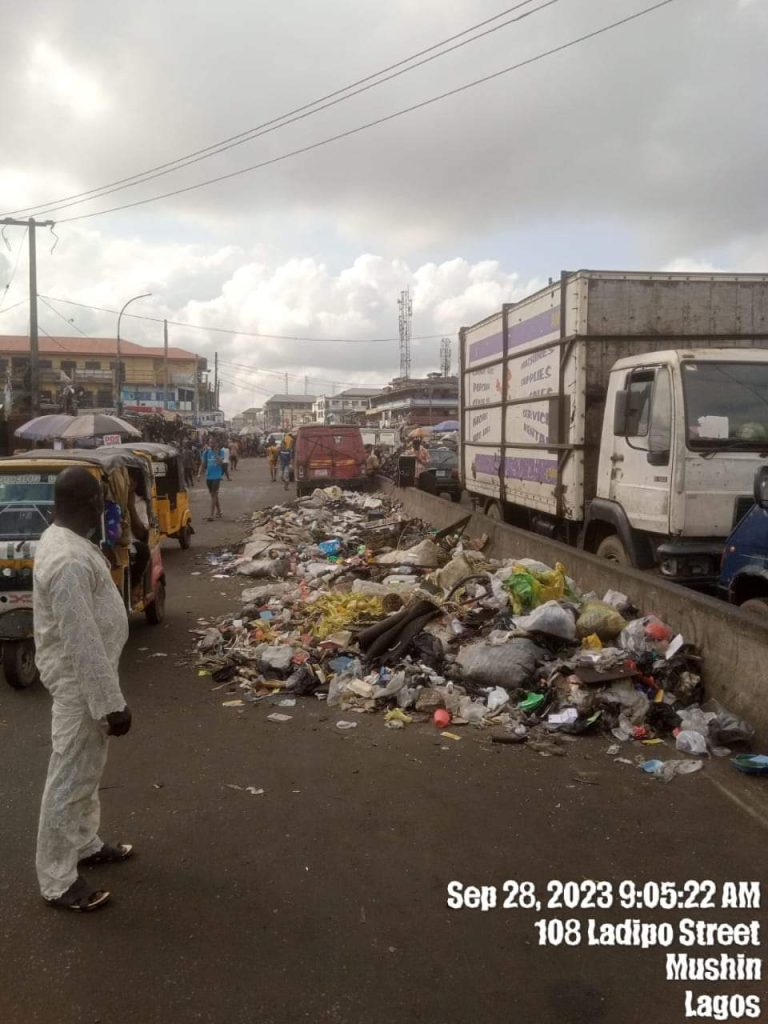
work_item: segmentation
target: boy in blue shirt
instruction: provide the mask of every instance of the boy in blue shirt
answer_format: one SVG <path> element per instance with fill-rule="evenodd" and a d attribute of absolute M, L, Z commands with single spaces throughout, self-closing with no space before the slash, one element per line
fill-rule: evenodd
<path fill-rule="evenodd" d="M 210 514 L 206 521 L 210 522 L 217 518 L 221 518 L 222 514 L 219 502 L 219 489 L 224 473 L 224 456 L 223 449 L 219 447 L 214 447 L 214 439 L 210 437 L 202 455 L 199 476 L 205 471 L 206 477 L 206 482 L 211 498 L 211 507 Z"/>

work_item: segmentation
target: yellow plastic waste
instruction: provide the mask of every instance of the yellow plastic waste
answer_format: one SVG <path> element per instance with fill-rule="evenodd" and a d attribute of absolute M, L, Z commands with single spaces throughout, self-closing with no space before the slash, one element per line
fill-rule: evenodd
<path fill-rule="evenodd" d="M 317 620 L 311 633 L 322 641 L 360 619 L 377 619 L 383 617 L 384 611 L 382 598 L 350 593 L 331 593 L 322 595 L 310 606 L 310 616 Z"/>
<path fill-rule="evenodd" d="M 596 633 L 593 633 L 583 638 L 582 643 L 582 648 L 584 649 L 598 651 L 602 650 L 603 646 L 602 642 Z"/>
<path fill-rule="evenodd" d="M 513 566 L 512 573 L 504 582 L 504 587 L 509 593 L 513 612 L 518 615 L 523 614 L 550 600 L 559 600 L 565 596 L 567 588 L 565 567 L 559 561 L 552 570 L 541 571 L 517 564 Z"/>
<path fill-rule="evenodd" d="M 404 724 L 409 724 L 413 721 L 412 716 L 407 715 L 401 708 L 397 707 L 387 711 L 384 717 L 386 722 L 400 722 Z"/>

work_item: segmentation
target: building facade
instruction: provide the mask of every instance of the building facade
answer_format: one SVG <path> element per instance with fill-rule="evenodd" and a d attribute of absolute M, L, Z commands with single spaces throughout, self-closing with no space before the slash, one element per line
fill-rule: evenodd
<path fill-rule="evenodd" d="M 436 373 L 423 378 L 394 378 L 389 386 L 370 399 L 370 404 L 366 414 L 369 423 L 385 427 L 420 426 L 431 426 L 445 420 L 455 420 L 458 416 L 458 376 L 447 377 Z"/>
<path fill-rule="evenodd" d="M 362 424 L 366 422 L 366 415 L 371 398 L 381 392 L 381 388 L 351 388 L 334 395 L 322 395 L 316 399 L 313 409 L 314 417 L 317 422 L 332 424 L 349 423 Z"/>
<path fill-rule="evenodd" d="M 144 346 L 120 339 L 120 398 L 125 412 L 155 412 L 164 408 L 191 420 L 197 412 L 215 408 L 215 400 L 207 378 L 207 360 L 193 352 L 182 349 Z M 117 339 L 70 337 L 53 338 L 46 336 L 39 339 L 40 405 L 42 413 L 60 408 L 62 388 L 69 383 L 75 388 L 78 409 L 115 409 L 118 390 Z M 30 386 L 30 344 L 28 336 L 0 336 L 0 381 L 4 386 L 6 414 L 28 412 L 32 406 Z"/>
<path fill-rule="evenodd" d="M 297 426 L 314 421 L 313 407 L 317 396 L 305 394 L 300 395 L 288 394 L 279 394 L 271 396 L 265 403 L 263 409 L 265 431 L 274 431 Z"/>

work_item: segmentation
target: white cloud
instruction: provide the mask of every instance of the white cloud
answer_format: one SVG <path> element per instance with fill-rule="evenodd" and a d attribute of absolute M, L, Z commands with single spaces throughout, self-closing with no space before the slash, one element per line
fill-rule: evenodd
<path fill-rule="evenodd" d="M 85 120 L 91 120 L 106 110 L 109 104 L 106 94 L 95 78 L 66 58 L 63 53 L 44 40 L 35 44 L 29 57 L 26 77 L 30 88 L 46 103 L 51 103 L 64 108 L 78 118 Z"/>
<path fill-rule="evenodd" d="M 46 232 L 38 235 L 40 291 L 118 310 L 130 296 L 149 290 L 153 297 L 131 308 L 174 319 L 268 333 L 331 337 L 396 337 L 398 292 L 410 285 L 414 303 L 414 372 L 437 367 L 440 339 L 533 289 L 564 267 L 591 266 L 761 271 L 768 268 L 768 198 L 763 177 L 768 160 L 764 44 L 768 23 L 768 3 L 682 0 L 631 24 L 432 107 L 302 156 L 155 205 L 56 227 L 61 240 L 52 257 Z M 119 179 L 259 124 L 498 13 L 494 0 L 400 0 L 380 6 L 351 0 L 271 6 L 230 0 L 224 20 L 215 5 L 133 0 L 129 20 L 123 6 L 83 0 L 40 0 L 15 6 L 0 35 L 0 89 L 12 100 L 4 127 L 0 203 L 3 212 Z M 156 181 L 61 213 L 62 218 L 191 184 L 298 148 L 512 64 L 640 9 L 639 0 L 568 0 L 346 103 Z M 398 370 L 397 345 L 312 344 L 173 330 L 173 342 L 221 355 L 230 382 L 272 390 L 282 370 L 327 380 L 385 380 Z M 88 333 L 114 334 L 115 317 L 62 307 Z M 162 325 L 126 320 L 135 340 L 160 343 Z M 27 316 L 22 307 L 1 315 L 0 331 L 25 330 Z M 225 385 L 227 409 L 251 403 L 251 395 Z M 6 304 L 26 294 L 24 257 Z M 40 321 L 49 332 L 65 325 L 43 308 Z M 260 376 L 244 375 L 245 364 L 258 367 Z M 0 268 L 10 262 L 0 247 Z"/>

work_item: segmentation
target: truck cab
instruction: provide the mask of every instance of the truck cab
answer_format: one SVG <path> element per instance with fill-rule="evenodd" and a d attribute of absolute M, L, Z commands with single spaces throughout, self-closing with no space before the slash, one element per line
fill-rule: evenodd
<path fill-rule="evenodd" d="M 756 472 L 754 488 L 754 504 L 739 522 L 727 540 L 723 554 L 719 586 L 721 597 L 745 609 L 762 615 L 768 624 L 768 466 L 763 466 Z"/>
<path fill-rule="evenodd" d="M 757 349 L 682 349 L 634 355 L 617 361 L 610 370 L 597 465 L 595 496 L 586 510 L 583 545 L 616 562 L 659 571 L 675 581 L 708 589 L 717 581 L 725 539 L 751 506 L 754 475 L 768 455 L 768 352 Z"/>

